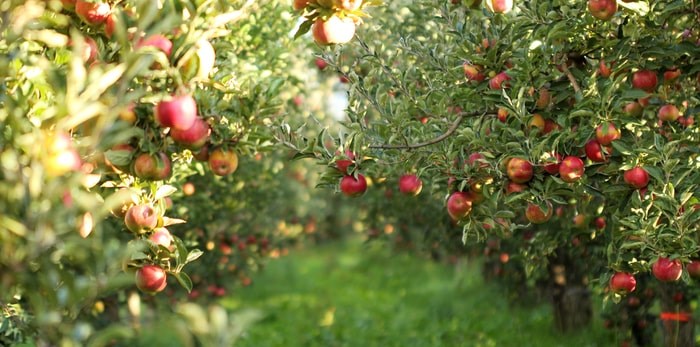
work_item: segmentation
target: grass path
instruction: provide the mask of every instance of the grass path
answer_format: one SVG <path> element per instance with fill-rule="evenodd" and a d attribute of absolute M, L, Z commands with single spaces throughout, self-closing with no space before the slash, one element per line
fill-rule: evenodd
<path fill-rule="evenodd" d="M 499 346 L 535 347 L 562 346 L 610 346 L 616 344 L 607 333 L 601 329 L 599 320 L 594 322 L 594 327 L 571 335 L 560 335 L 553 332 L 549 306 L 543 305 L 532 308 L 510 308 L 497 285 L 482 282 L 477 264 L 467 266 L 459 276 L 455 276 L 455 269 L 404 254 L 393 254 L 377 245 L 363 245 L 355 242 L 310 248 L 271 262 L 264 272 L 256 277 L 253 285 L 239 291 L 222 303 L 230 309 L 261 309 L 264 318 L 252 326 L 236 347 L 332 347 L 336 346 L 361 347 L 405 347 L 465 346 L 474 347 Z"/>

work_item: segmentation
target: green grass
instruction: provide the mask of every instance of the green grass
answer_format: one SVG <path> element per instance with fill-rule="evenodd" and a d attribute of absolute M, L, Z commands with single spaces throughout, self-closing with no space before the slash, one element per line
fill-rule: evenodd
<path fill-rule="evenodd" d="M 593 327 L 573 334 L 562 335 L 554 332 L 549 306 L 545 304 L 527 308 L 510 307 L 498 285 L 482 282 L 477 264 L 470 264 L 456 277 L 454 267 L 435 263 L 406 254 L 393 254 L 379 245 L 362 245 L 358 243 L 346 243 L 312 248 L 294 253 L 288 257 L 272 261 L 262 274 L 257 275 L 252 286 L 240 290 L 222 303 L 229 309 L 261 309 L 265 317 L 253 325 L 236 345 L 245 347 L 348 346 L 353 347 L 432 346 L 538 346 L 609 346 L 615 343 L 609 334 L 601 329 L 599 320 L 594 321 Z"/>

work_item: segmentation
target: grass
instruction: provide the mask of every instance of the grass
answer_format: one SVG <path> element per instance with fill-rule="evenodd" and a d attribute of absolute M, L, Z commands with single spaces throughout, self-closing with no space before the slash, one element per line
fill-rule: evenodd
<path fill-rule="evenodd" d="M 562 335 L 554 332 L 549 306 L 545 304 L 526 308 L 510 307 L 504 297 L 503 291 L 493 283 L 483 283 L 477 264 L 470 264 L 456 277 L 454 267 L 435 263 L 406 254 L 393 254 L 379 245 L 363 245 L 356 242 L 311 248 L 271 262 L 264 272 L 256 277 L 253 286 L 242 289 L 222 302 L 229 310 L 258 309 L 263 311 L 263 318 L 247 330 L 243 338 L 238 341 L 237 347 L 342 346 L 381 347 L 402 346 L 471 346 L 476 347 L 499 346 L 537 347 L 560 346 L 609 346 L 615 343 L 613 338 L 601 328 L 600 321 L 595 320 L 592 327 L 573 334 Z"/>

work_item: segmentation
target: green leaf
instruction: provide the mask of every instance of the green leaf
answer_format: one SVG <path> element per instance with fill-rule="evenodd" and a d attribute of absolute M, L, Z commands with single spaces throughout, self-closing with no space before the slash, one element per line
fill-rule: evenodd
<path fill-rule="evenodd" d="M 186 263 L 189 263 L 194 261 L 201 257 L 203 254 L 204 253 L 200 250 L 198 249 L 194 249 L 190 251 L 187 256 Z"/>
<path fill-rule="evenodd" d="M 178 272 L 173 274 L 182 287 L 184 287 L 187 291 L 189 293 L 191 292 L 193 285 L 191 278 L 184 272 Z"/>
<path fill-rule="evenodd" d="M 308 32 L 311 28 L 313 21 L 311 20 L 306 20 L 306 21 L 302 23 L 297 31 L 294 35 L 294 39 L 296 39 L 302 36 Z"/>

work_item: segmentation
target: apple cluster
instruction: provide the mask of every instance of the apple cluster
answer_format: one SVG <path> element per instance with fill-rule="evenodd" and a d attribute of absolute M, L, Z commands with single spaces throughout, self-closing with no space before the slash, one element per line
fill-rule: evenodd
<path fill-rule="evenodd" d="M 293 7 L 297 11 L 303 11 L 305 20 L 307 24 L 300 29 L 297 35 L 299 35 L 310 29 L 315 42 L 321 45 L 343 44 L 351 41 L 355 34 L 357 25 L 361 23 L 362 9 L 374 2 L 367 0 L 294 0 Z"/>

